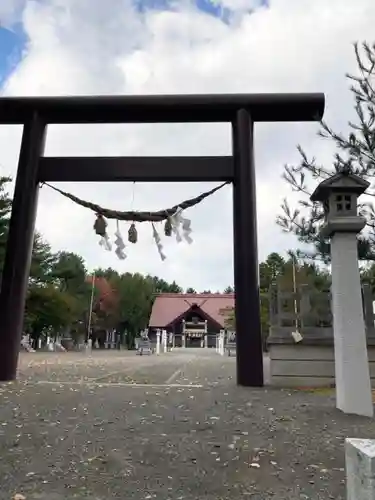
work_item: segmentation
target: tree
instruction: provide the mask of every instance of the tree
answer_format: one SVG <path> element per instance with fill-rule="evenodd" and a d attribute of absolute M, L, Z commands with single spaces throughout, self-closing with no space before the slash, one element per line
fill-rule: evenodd
<path fill-rule="evenodd" d="M 35 341 L 41 336 L 48 333 L 54 335 L 61 333 L 62 329 L 68 325 L 72 320 L 74 309 L 74 302 L 69 294 L 62 292 L 53 284 L 49 284 L 45 286 L 41 286 L 37 284 L 32 284 L 28 289 L 25 312 L 25 329 Z"/>
<path fill-rule="evenodd" d="M 371 264 L 361 269 L 361 280 L 362 282 L 370 285 L 372 293 L 374 294 L 375 290 L 375 264 L 373 261 Z"/>
<path fill-rule="evenodd" d="M 269 289 L 271 285 L 278 277 L 283 275 L 286 263 L 284 258 L 279 254 L 274 252 L 269 255 L 265 261 L 260 263 L 259 267 L 260 283 L 260 304 L 261 326 L 262 334 L 265 348 L 269 329 Z M 231 330 L 235 330 L 235 312 L 234 308 L 229 308 L 221 312 L 223 314 L 225 327 Z M 224 293 L 231 293 L 234 291 L 232 287 L 227 287 L 224 291 Z"/>
<path fill-rule="evenodd" d="M 235 331 L 235 309 L 233 308 L 228 308 L 225 310 L 221 311 L 221 313 L 224 317 L 224 326 L 229 330 Z"/>
<path fill-rule="evenodd" d="M 223 294 L 224 293 L 225 294 L 229 294 L 234 293 L 234 288 L 231 286 L 227 286 L 224 290 Z"/>
<path fill-rule="evenodd" d="M 91 286 L 87 277 L 87 273 L 84 262 L 81 256 L 71 252 L 58 252 L 55 257 L 55 260 L 51 268 L 51 278 L 61 292 L 69 295 L 71 299 L 72 314 L 70 319 L 70 323 L 67 323 L 66 328 L 76 340 L 81 336 L 86 334 L 88 326 L 89 310 L 91 294 Z"/>
<path fill-rule="evenodd" d="M 54 258 L 49 245 L 43 240 L 41 235 L 36 231 L 34 238 L 29 282 L 45 282 Z M 3 267 L 8 233 L 9 223 L 12 206 L 12 198 L 9 196 L 8 185 L 13 180 L 9 177 L 0 177 L 0 273 Z"/>
<path fill-rule="evenodd" d="M 297 288 L 303 285 L 308 285 L 320 291 L 328 289 L 330 282 L 330 276 L 328 271 L 319 269 L 319 267 L 314 263 L 306 262 L 300 259 L 298 254 L 292 251 L 288 251 L 289 259 L 285 261 L 283 272 L 278 276 L 277 283 L 280 287 L 286 290 L 293 291 L 295 286 Z"/>
<path fill-rule="evenodd" d="M 168 293 L 182 293 L 183 291 L 182 287 L 181 287 L 174 281 L 170 284 L 168 284 L 167 290 L 168 288 Z"/>
<path fill-rule="evenodd" d="M 189 294 L 195 294 L 197 293 L 195 289 L 191 287 L 190 287 L 186 289 L 186 293 Z"/>
<path fill-rule="evenodd" d="M 35 340 L 45 333 L 54 334 L 62 333 L 73 329 L 78 333 L 83 333 L 84 321 L 84 315 L 88 308 L 88 296 L 90 287 L 86 282 L 86 272 L 82 258 L 74 254 L 67 252 L 52 253 L 49 245 L 36 233 L 34 243 L 25 312 L 24 327 Z"/>
<path fill-rule="evenodd" d="M 32 259 L 30 269 L 30 280 L 33 282 L 44 282 L 52 264 L 54 257 L 49 246 L 42 238 L 40 234 L 36 232 L 34 237 L 34 241 L 32 255 Z M 9 177 L 0 177 L 0 273 L 3 267 L 8 233 L 9 223 L 12 206 L 12 199 L 9 194 L 8 189 L 8 184 L 13 180 Z"/>
<path fill-rule="evenodd" d="M 147 274 L 146 279 L 152 283 L 152 286 L 154 290 L 154 293 L 182 293 L 182 288 L 174 281 L 171 283 L 169 283 L 163 279 L 160 278 L 156 276 L 152 276 L 148 275 Z"/>
<path fill-rule="evenodd" d="M 49 244 L 43 240 L 42 236 L 37 232 L 36 232 L 34 236 L 34 241 L 32 253 L 32 258 L 30 268 L 29 284 L 52 282 L 53 277 L 51 275 L 51 270 L 53 266 L 56 259 L 56 255 L 52 253 L 51 248 Z"/>
<path fill-rule="evenodd" d="M 87 272 L 82 257 L 74 253 L 61 251 L 57 254 L 51 268 L 51 276 L 56 280 L 59 285 L 60 290 L 69 291 L 75 294 L 81 292 L 84 288 L 87 292 L 87 285 L 86 276 Z"/>
<path fill-rule="evenodd" d="M 24 328 L 35 339 L 44 334 L 58 334 L 66 332 L 81 334 L 87 332 L 93 276 L 88 276 L 84 261 L 79 255 L 69 252 L 53 253 L 48 243 L 37 232 L 35 233 L 25 311 Z M 147 326 L 153 302 L 157 293 L 182 293 L 182 288 L 174 281 L 170 283 L 156 276 L 126 273 L 121 275 L 113 268 L 95 270 L 94 300 L 92 314 L 92 324 L 97 328 L 105 329 L 114 328 L 121 332 L 125 329 L 129 331 L 128 341 L 131 346 L 135 336 L 139 331 Z M 10 178 L 0 176 L 0 273 L 3 267 L 12 201 L 7 189 Z"/>
<path fill-rule="evenodd" d="M 263 341 L 264 350 L 266 350 L 266 341 L 268 337 L 269 327 L 269 302 L 268 293 L 261 292 L 260 297 L 260 309 L 261 329 Z M 221 315 L 224 316 L 224 324 L 225 328 L 231 331 L 235 331 L 236 326 L 235 323 L 236 320 L 235 315 L 235 308 L 228 308 L 221 311 Z"/>
<path fill-rule="evenodd" d="M 155 280 L 143 276 L 138 273 L 133 274 L 129 273 L 122 274 L 118 284 L 119 304 L 120 313 L 119 322 L 121 329 L 127 331 L 127 338 L 128 348 L 133 348 L 135 336 L 142 330 L 147 327 L 155 294 Z"/>
<path fill-rule="evenodd" d="M 259 267 L 260 289 L 264 291 L 268 290 L 272 283 L 276 281 L 278 277 L 283 274 L 285 265 L 285 260 L 279 253 L 273 252 L 267 257 L 266 261 L 260 263 Z"/>
<path fill-rule="evenodd" d="M 303 284 L 309 284 L 320 290 L 328 289 L 330 278 L 328 272 L 320 270 L 314 263 L 307 263 L 300 260 L 298 252 L 288 251 L 287 254 L 289 258 L 285 259 L 279 254 L 275 252 L 271 253 L 259 266 L 260 284 L 260 311 L 261 329 L 263 341 L 263 349 L 267 350 L 267 341 L 270 325 L 269 296 L 269 289 L 272 284 L 277 284 L 283 288 L 292 291 L 294 287 L 294 280 L 297 287 Z M 235 330 L 235 312 L 234 308 L 228 308 L 220 312 L 224 317 L 224 326 L 230 330 Z"/>
<path fill-rule="evenodd" d="M 181 293 L 182 289 L 175 282 L 169 283 L 159 277 L 148 275 L 144 276 L 138 273 L 125 273 L 120 275 L 114 269 L 95 269 L 95 279 L 93 313 L 92 325 L 97 329 L 116 329 L 121 336 L 126 330 L 128 347 L 133 348 L 135 336 L 143 329 L 147 327 L 152 307 L 155 297 L 158 293 Z M 87 280 L 91 289 L 92 276 L 88 276 Z"/>
<path fill-rule="evenodd" d="M 7 190 L 8 183 L 12 180 L 8 177 L 0 177 L 0 272 L 2 271 L 5 255 L 6 244 L 7 240 L 9 220 L 11 211 L 12 201 Z"/>
<path fill-rule="evenodd" d="M 284 258 L 279 254 L 275 252 L 269 254 L 265 261 L 260 263 L 259 267 L 260 307 L 261 333 L 262 331 L 263 347 L 266 351 L 270 324 L 269 321 L 269 290 L 272 284 L 276 283 L 285 272 L 286 262 Z"/>
<path fill-rule="evenodd" d="M 313 244 L 314 252 L 304 252 L 305 257 L 321 258 L 324 262 L 328 262 L 330 258 L 330 243 L 318 233 L 324 217 L 323 209 L 320 204 L 311 202 L 309 198 L 317 183 L 340 171 L 350 171 L 372 183 L 372 187 L 367 194 L 375 197 L 374 187 L 375 169 L 375 88 L 374 84 L 375 70 L 375 43 L 371 47 L 368 43 L 364 43 L 360 46 L 356 43 L 354 47 L 358 68 L 358 75 L 346 75 L 351 83 L 351 90 L 354 100 L 354 108 L 357 116 L 355 122 L 349 122 L 349 133 L 345 135 L 333 131 L 326 122 L 322 122 L 319 136 L 334 142 L 337 148 L 332 165 L 321 166 L 314 158 L 309 159 L 301 146 L 297 146 L 302 160 L 297 166 L 285 165 L 283 177 L 293 190 L 301 194 L 302 198 L 298 203 L 296 208 L 291 209 L 286 199 L 281 207 L 283 214 L 277 217 L 277 222 L 284 231 L 294 233 L 302 243 Z M 364 234 L 358 237 L 358 252 L 360 260 L 375 261 L 375 211 L 372 202 L 360 203 L 359 212 L 367 219 L 367 229 Z"/>
<path fill-rule="evenodd" d="M 24 320 L 24 330 L 31 334 L 32 338 L 35 340 L 42 336 L 51 328 L 56 328 L 60 329 L 64 323 L 64 314 L 70 317 L 70 307 L 67 306 L 68 297 L 60 297 L 58 288 L 53 284 L 53 279 L 51 275 L 51 270 L 55 257 L 51 250 L 49 244 L 45 242 L 40 234 L 37 231 L 34 236 L 34 240 L 26 300 Z"/>
<path fill-rule="evenodd" d="M 107 330 L 112 329 L 117 327 L 119 320 L 119 304 L 120 300 L 118 291 L 116 287 L 119 279 L 118 273 L 113 274 L 113 270 L 106 270 L 109 271 L 104 273 L 100 270 L 96 270 L 93 276 L 87 277 L 87 282 L 90 283 L 90 287 L 91 289 L 94 279 L 94 294 L 92 308 L 94 315 L 91 323 L 94 328 L 98 329 Z M 105 274 L 113 279 L 104 277 L 103 274 Z"/>

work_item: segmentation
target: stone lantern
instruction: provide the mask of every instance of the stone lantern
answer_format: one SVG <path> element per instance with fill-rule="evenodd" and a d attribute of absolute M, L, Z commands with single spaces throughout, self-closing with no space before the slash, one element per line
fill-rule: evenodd
<path fill-rule="evenodd" d="M 334 175 L 320 183 L 314 192 L 311 196 L 311 201 L 322 203 L 324 208 L 325 220 L 322 230 L 323 236 L 330 237 L 337 232 L 353 233 L 358 234 L 364 227 L 367 221 L 362 217 L 357 214 L 358 197 L 363 194 L 371 184 L 358 176 L 347 171 L 343 171 Z"/>
<path fill-rule="evenodd" d="M 346 413 L 373 416 L 373 408 L 365 326 L 363 311 L 360 277 L 358 262 L 357 235 L 365 226 L 366 222 L 365 218 L 359 215 L 357 209 L 359 196 L 364 193 L 370 184 L 366 181 L 348 171 L 343 171 L 321 182 L 312 195 L 311 200 L 315 202 L 321 202 L 324 208 L 325 218 L 321 233 L 325 238 L 330 238 L 331 254 L 332 286 L 332 304 L 335 362 L 336 396 L 336 406 Z"/>

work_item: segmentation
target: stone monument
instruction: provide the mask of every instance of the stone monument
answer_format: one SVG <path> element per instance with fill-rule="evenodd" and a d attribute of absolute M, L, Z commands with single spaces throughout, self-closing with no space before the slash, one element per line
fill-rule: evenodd
<path fill-rule="evenodd" d="M 373 417 L 373 408 L 368 357 L 358 261 L 357 240 L 357 234 L 366 226 L 366 219 L 357 214 L 357 205 L 358 197 L 366 191 L 370 184 L 348 170 L 336 174 L 320 183 L 312 195 L 310 200 L 323 203 L 325 220 L 320 234 L 331 239 L 332 301 L 335 363 L 336 395 L 336 407 L 346 413 Z"/>

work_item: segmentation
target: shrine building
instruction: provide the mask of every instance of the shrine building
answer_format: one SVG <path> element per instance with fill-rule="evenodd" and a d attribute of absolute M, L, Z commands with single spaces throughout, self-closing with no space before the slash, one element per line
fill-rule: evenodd
<path fill-rule="evenodd" d="M 229 313 L 234 307 L 235 301 L 234 294 L 193 294 L 161 293 L 156 296 L 153 306 L 149 322 L 149 332 L 150 338 L 155 336 L 157 329 L 166 330 L 169 336 L 173 336 L 173 343 L 175 347 L 215 347 L 217 334 L 226 327 L 226 319 Z"/>

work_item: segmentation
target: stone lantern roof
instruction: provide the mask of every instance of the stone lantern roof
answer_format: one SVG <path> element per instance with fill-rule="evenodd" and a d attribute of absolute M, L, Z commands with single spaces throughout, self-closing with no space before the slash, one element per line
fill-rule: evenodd
<path fill-rule="evenodd" d="M 310 197 L 311 201 L 316 202 L 325 202 L 333 192 L 346 192 L 349 194 L 356 194 L 358 197 L 366 191 L 370 185 L 369 182 L 354 174 L 347 170 L 343 170 L 326 179 L 320 183 Z"/>

